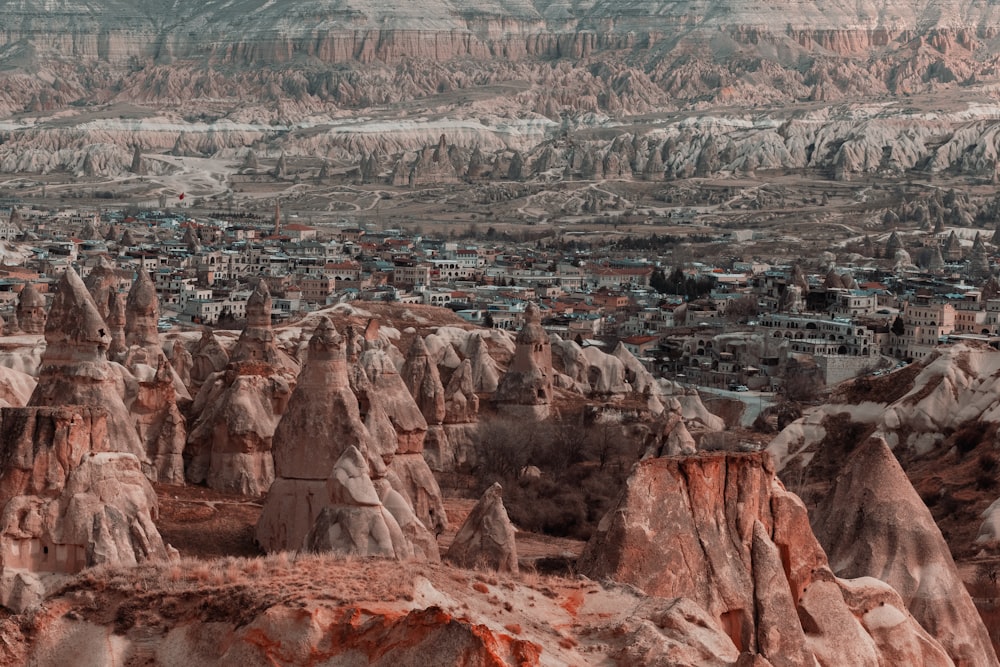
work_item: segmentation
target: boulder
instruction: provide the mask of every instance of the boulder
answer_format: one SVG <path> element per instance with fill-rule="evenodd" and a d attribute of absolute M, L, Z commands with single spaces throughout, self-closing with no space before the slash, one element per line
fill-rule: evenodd
<path fill-rule="evenodd" d="M 744 667 L 739 651 L 728 636 L 718 627 L 713 618 L 693 601 L 685 598 L 666 600 L 650 600 L 634 611 L 616 630 L 624 639 L 624 646 L 619 656 L 620 664 L 635 665 L 658 665 L 676 667 Z M 762 663 L 748 662 L 745 667 L 765 667 L 768 663 L 761 657 Z"/>
<path fill-rule="evenodd" d="M 495 482 L 483 495 L 474 507 L 460 528 L 452 544 L 444 557 L 462 568 L 487 568 L 504 572 L 517 573 L 518 563 L 514 528 L 510 521 L 502 500 L 502 487 Z"/>

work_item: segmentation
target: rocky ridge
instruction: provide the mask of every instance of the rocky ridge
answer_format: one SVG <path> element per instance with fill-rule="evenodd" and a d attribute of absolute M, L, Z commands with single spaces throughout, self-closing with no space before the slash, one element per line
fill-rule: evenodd
<path fill-rule="evenodd" d="M 270 158 L 320 155 L 357 165 L 359 181 L 416 185 L 486 179 L 519 181 L 557 174 L 587 179 L 628 178 L 649 180 L 773 169 L 820 169 L 838 178 L 950 171 L 991 178 L 997 171 L 996 93 L 991 90 L 999 58 L 994 39 L 1000 27 L 998 12 L 963 0 L 913 0 L 904 4 L 869 3 L 856 6 L 782 2 L 750 9 L 738 3 L 647 3 L 556 6 L 546 2 L 476 6 L 434 3 L 417 12 L 364 3 L 335 8 L 316 2 L 289 9 L 257 0 L 228 5 L 187 3 L 120 10 L 114 1 L 45 4 L 25 1 L 4 9 L 1 114 L 26 114 L 26 122 L 0 124 L 0 170 L 122 176 L 143 170 L 152 179 L 176 168 L 161 155 L 222 156 L 243 168 L 256 170 L 249 152 L 273 141 Z M 954 109 L 925 110 L 899 98 L 976 89 L 978 93 Z M 90 116 L 87 105 L 129 105 L 126 117 Z M 422 118 L 383 116 L 386 105 L 414 105 Z M 686 112 L 662 124 L 641 117 L 666 110 Z M 616 137 L 596 140 L 586 132 L 598 126 Z M 186 113 L 192 102 L 207 108 L 199 118 Z M 736 106 L 761 112 L 733 112 Z"/>

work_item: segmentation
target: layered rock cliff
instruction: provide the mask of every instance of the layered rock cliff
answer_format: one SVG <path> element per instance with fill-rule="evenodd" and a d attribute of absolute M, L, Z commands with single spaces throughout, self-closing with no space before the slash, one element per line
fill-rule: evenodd
<path fill-rule="evenodd" d="M 249 147 L 273 141 L 273 154 L 349 159 L 359 166 L 359 181 L 418 185 L 480 178 L 522 180 L 563 172 L 587 178 L 633 178 L 646 180 L 772 168 L 819 168 L 837 176 L 947 170 L 990 176 L 996 171 L 997 125 L 988 84 L 997 68 L 998 10 L 964 0 L 916 0 L 852 5 L 784 2 L 750 6 L 734 2 L 628 3 L 426 3 L 418 9 L 359 2 L 334 6 L 318 1 L 290 6 L 261 0 L 120 7 L 117 1 L 6 3 L 0 34 L 0 114 L 41 114 L 27 122 L 0 124 L 0 171 L 62 171 L 90 175 L 133 173 L 136 155 L 149 178 L 176 168 L 158 155 L 224 155 L 244 164 Z M 978 92 L 964 108 L 883 103 L 894 96 L 932 94 L 961 88 Z M 596 124 L 626 138 L 627 152 L 612 138 L 556 146 L 550 140 Z M 384 116 L 384 105 L 429 99 L 426 118 Z M 638 118 L 642 115 L 682 109 L 696 112 L 661 125 Z M 88 106 L 136 104 L 124 113 L 90 116 Z M 732 112 L 742 105 L 762 112 Z M 364 109 L 379 117 L 356 117 Z"/>

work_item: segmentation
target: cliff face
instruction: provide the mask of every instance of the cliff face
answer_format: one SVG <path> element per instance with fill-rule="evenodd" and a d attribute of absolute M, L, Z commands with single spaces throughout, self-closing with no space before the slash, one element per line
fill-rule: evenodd
<path fill-rule="evenodd" d="M 616 506 L 604 517 L 578 563 L 581 573 L 595 579 L 610 579 L 639 587 L 651 597 L 688 598 L 703 608 L 739 650 L 759 654 L 774 664 L 876 664 L 953 665 L 942 644 L 952 630 L 923 628 L 909 613 L 900 592 L 872 578 L 838 579 L 830 568 L 827 557 L 810 529 L 804 505 L 777 482 L 768 454 L 709 454 L 648 459 L 636 465 Z M 958 664 L 997 664 L 990 655 L 980 663 Z"/>
<path fill-rule="evenodd" d="M 137 148 L 144 155 L 142 166 L 152 178 L 173 168 L 155 154 L 212 155 L 276 139 L 289 156 L 321 154 L 358 161 L 376 152 L 409 183 L 453 182 L 463 176 L 524 180 L 558 166 L 587 177 L 626 177 L 652 180 L 729 170 L 821 167 L 840 177 L 879 171 L 958 169 L 981 176 L 995 171 L 995 121 L 980 108 L 981 125 L 963 126 L 955 144 L 940 145 L 940 137 L 959 129 L 959 121 L 902 108 L 891 110 L 890 120 L 921 127 L 913 133 L 868 111 L 853 119 L 848 108 L 828 116 L 822 106 L 970 87 L 993 79 L 999 59 L 993 38 L 1000 30 L 1000 9 L 967 1 L 839 4 L 782 2 L 751 6 L 734 2 L 597 2 L 422 3 L 411 8 L 360 2 L 342 3 L 194 2 L 186 0 L 167 6 L 102 1 L 45 3 L 4 1 L 0 35 L 0 115 L 72 111 L 51 125 L 41 118 L 0 127 L 0 170 L 42 172 L 60 169 L 87 175 L 130 174 Z M 680 109 L 752 107 L 785 110 L 792 103 L 821 105 L 819 117 L 729 117 L 720 125 L 669 125 L 648 151 L 624 155 L 607 144 L 547 152 L 541 143 L 562 131 L 565 120 L 585 124 Z M 430 123 L 357 121 L 345 132 L 343 110 L 362 110 L 427 98 L 451 113 Z M 153 107 L 156 111 L 125 118 L 87 116 L 88 107 L 117 103 Z M 436 161 L 430 149 L 442 132 L 461 150 Z M 197 121 L 190 118 L 191 103 L 210 101 Z M 300 121 L 323 131 L 288 132 Z M 519 169 L 507 169 L 510 149 L 517 150 Z M 364 181 L 390 177 L 373 174 L 369 159 Z"/>

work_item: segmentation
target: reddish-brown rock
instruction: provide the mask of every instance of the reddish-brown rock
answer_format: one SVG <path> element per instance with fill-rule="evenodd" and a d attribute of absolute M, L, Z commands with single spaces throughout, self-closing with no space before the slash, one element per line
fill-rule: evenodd
<path fill-rule="evenodd" d="M 665 598 L 687 597 L 706 610 L 739 650 L 760 655 L 773 664 L 808 664 L 811 656 L 822 665 L 884 665 L 903 655 L 912 665 L 946 665 L 950 662 L 941 645 L 925 632 L 896 597 L 895 607 L 872 616 L 869 624 L 858 610 L 893 604 L 882 588 L 866 585 L 864 580 L 839 581 L 830 569 L 823 551 L 810 531 L 804 505 L 777 482 L 767 453 L 714 453 L 649 459 L 636 465 L 616 506 L 605 516 L 578 562 L 581 572 L 592 578 L 608 578 L 637 586 L 650 595 Z M 846 602 L 849 593 L 857 596 Z"/>
<path fill-rule="evenodd" d="M 266 281 L 259 279 L 246 304 L 246 324 L 230 356 L 230 362 L 244 362 L 275 364 L 280 361 L 271 323 L 272 300 Z"/>
<path fill-rule="evenodd" d="M 385 470 L 380 454 L 376 453 L 372 462 L 370 436 L 361 418 L 356 397 L 350 387 L 343 339 L 327 317 L 322 316 L 308 344 L 308 356 L 286 409 L 271 440 L 276 479 L 269 492 L 256 528 L 256 540 L 267 551 L 294 550 L 300 548 L 305 537 L 325 503 L 320 492 L 338 460 L 347 448 L 353 446 L 363 453 L 375 470 Z"/>
<path fill-rule="evenodd" d="M 551 346 L 548 335 L 541 326 L 540 311 L 532 302 L 525 310 L 525 322 L 516 338 L 514 356 L 496 391 L 494 399 L 502 410 L 517 416 L 544 418 L 548 416 L 553 395 L 552 390 L 553 375 Z"/>
<path fill-rule="evenodd" d="M 43 334 L 45 330 L 46 318 L 46 308 L 45 297 L 35 289 L 31 283 L 25 283 L 19 295 L 15 312 L 20 330 L 28 334 Z"/>
<path fill-rule="evenodd" d="M 486 568 L 506 572 L 516 573 L 518 569 L 518 562 L 514 528 L 510 521 L 502 499 L 502 488 L 497 482 L 485 491 L 460 528 L 446 554 L 446 559 L 462 567 L 469 568 Z"/>
<path fill-rule="evenodd" d="M 110 341 L 105 324 L 79 276 L 71 269 L 67 269 L 59 281 L 56 294 L 45 327 L 46 350 L 43 354 L 38 383 L 29 401 L 29 406 L 59 406 L 69 404 L 100 407 L 108 414 L 107 425 L 112 450 L 134 454 L 145 467 L 149 464 L 145 448 L 135 429 L 120 392 L 119 377 L 112 369 L 106 358 L 106 352 Z"/>
<path fill-rule="evenodd" d="M 986 629 L 960 577 L 947 544 L 928 510 L 883 439 L 871 438 L 853 453 L 827 496 L 815 513 L 814 524 L 817 536 L 826 549 L 834 572 L 843 577 L 873 577 L 887 583 L 898 592 L 910 612 L 928 632 L 941 642 L 957 665 L 994 666 L 998 663 Z"/>

